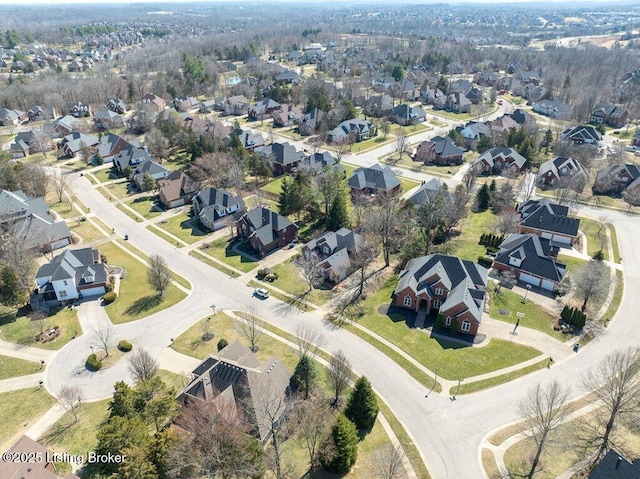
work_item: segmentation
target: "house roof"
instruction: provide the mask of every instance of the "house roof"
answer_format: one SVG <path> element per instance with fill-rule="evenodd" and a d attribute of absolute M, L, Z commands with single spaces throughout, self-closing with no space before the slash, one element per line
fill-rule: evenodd
<path fill-rule="evenodd" d="M 348 180 L 349 187 L 361 190 L 365 188 L 369 188 L 374 190 L 389 191 L 400 185 L 400 182 L 395 173 L 390 167 L 381 165 L 377 163 L 369 167 L 362 167 L 355 170 L 353 174 Z"/>
<path fill-rule="evenodd" d="M 373 124 L 366 120 L 362 120 L 357 118 L 355 119 L 346 120 L 341 123 L 335 128 L 328 133 L 334 138 L 347 138 L 352 130 L 353 131 L 362 134 L 369 132 L 373 128 Z"/>
<path fill-rule="evenodd" d="M 24 152 L 28 151 L 30 147 L 25 141 L 21 140 L 17 140 L 17 141 L 11 144 L 10 147 L 10 151 L 14 152 Z"/>
<path fill-rule="evenodd" d="M 277 232 L 285 229 L 293 223 L 285 217 L 264 207 L 257 207 L 246 212 L 238 221 L 245 221 L 255 230 L 251 233 L 250 237 L 256 236 L 264 246 L 271 243 L 277 238 Z"/>
<path fill-rule="evenodd" d="M 588 477 L 590 479 L 640 479 L 640 461 L 638 460 L 631 462 L 614 449 L 610 449 L 596 466 L 593 468 Z"/>
<path fill-rule="evenodd" d="M 195 182 L 188 176 L 179 170 L 175 170 L 166 177 L 162 178 L 157 181 L 158 188 L 166 200 L 170 202 L 174 200 L 178 199 L 187 194 L 195 189 Z"/>
<path fill-rule="evenodd" d="M 478 139 L 482 136 L 487 136 L 491 134 L 490 129 L 486 124 L 477 122 L 473 122 L 468 124 L 463 128 L 460 131 L 464 138 L 471 139 Z"/>
<path fill-rule="evenodd" d="M 567 139 L 571 139 L 572 141 L 595 142 L 602 141 L 602 137 L 598 131 L 593 127 L 589 125 L 579 125 L 565 130 L 564 130 L 560 136 L 560 140 Z"/>
<path fill-rule="evenodd" d="M 210 187 L 201 191 L 194 197 L 192 201 L 199 211 L 199 217 L 208 219 L 208 222 L 213 223 L 226 215 L 226 210 L 238 204 L 238 209 L 241 210 L 245 208 L 244 200 L 239 196 L 235 196 L 231 193 L 225 190 Z"/>
<path fill-rule="evenodd" d="M 152 159 L 146 148 L 147 147 L 139 147 L 132 143 L 130 143 L 128 147 L 119 152 L 113 159 L 114 164 L 121 169 Z"/>
<path fill-rule="evenodd" d="M 492 168 L 495 164 L 496 160 L 500 159 L 504 162 L 509 164 L 514 164 L 519 168 L 523 167 L 527 160 L 514 149 L 513 148 L 499 147 L 494 147 L 479 156 L 474 162 L 474 164 L 484 162 Z M 513 161 L 506 162 L 506 158 L 511 158 Z"/>
<path fill-rule="evenodd" d="M 443 184 L 443 181 L 437 178 L 432 178 L 421 185 L 407 200 L 412 202 L 415 206 L 419 206 L 427 202 L 429 198 L 429 196 L 440 190 Z"/>
<path fill-rule="evenodd" d="M 313 109 L 301 117 L 300 123 L 306 126 L 311 129 L 315 129 L 318 125 L 318 122 L 321 120 L 325 113 L 318 108 L 313 108 Z"/>
<path fill-rule="evenodd" d="M 562 281 L 566 273 L 566 265 L 558 262 L 549 257 L 553 250 L 549 240 L 545 239 L 533 234 L 510 234 L 503 242 L 500 246 L 500 250 L 494 260 L 495 263 L 501 263 L 510 267 L 509 258 L 514 255 L 523 261 L 518 270 L 558 283 Z"/>
<path fill-rule="evenodd" d="M 620 117 L 624 115 L 628 110 L 624 107 L 613 104 L 603 103 L 599 103 L 594 106 L 594 108 L 591 115 L 600 115 L 614 117 Z"/>
<path fill-rule="evenodd" d="M 576 174 L 582 174 L 586 176 L 586 172 L 583 166 L 576 160 L 570 157 L 557 157 L 552 160 L 549 160 L 541 164 L 538 171 L 538 177 L 541 177 L 551 171 L 556 177 L 568 176 Z"/>
<path fill-rule="evenodd" d="M 326 245 L 332 253 L 339 250 L 344 249 L 351 253 L 357 253 L 361 239 L 360 235 L 346 228 L 341 228 L 335 232 L 327 232 L 305 244 L 302 249 L 313 250 L 317 248 L 321 248 Z"/>
<path fill-rule="evenodd" d="M 64 476 L 56 474 L 54 465 L 47 461 L 46 458 L 50 457 L 49 450 L 44 446 L 23 434 L 6 452 L 17 454 L 34 454 L 38 454 L 44 460 L 35 462 L 24 461 L 20 462 L 0 461 L 0 477 L 4 478 L 19 479 L 79 479 L 76 475 L 70 473 Z"/>
<path fill-rule="evenodd" d="M 463 154 L 465 150 L 461 147 L 457 146 L 451 138 L 447 137 L 436 136 L 430 140 L 434 146 L 436 154 L 443 158 L 457 157 Z"/>
<path fill-rule="evenodd" d="M 9 121 L 14 121 L 18 118 L 24 114 L 24 112 L 17 110 L 2 108 L 0 108 L 0 122 Z"/>
<path fill-rule="evenodd" d="M 130 144 L 123 138 L 119 136 L 112 133 L 105 133 L 100 139 L 97 146 L 97 153 L 104 159 L 109 159 L 115 154 L 123 149 L 127 148 Z"/>
<path fill-rule="evenodd" d="M 27 196 L 21 191 L 12 192 L 5 190 L 0 190 L 0 224 L 5 219 L 9 219 L 18 215 L 26 214 L 29 209 L 29 204 L 27 201 Z"/>
<path fill-rule="evenodd" d="M 405 120 L 410 120 L 420 118 L 424 119 L 426 114 L 424 110 L 420 106 L 414 107 L 406 104 L 402 104 L 395 107 L 391 110 L 390 116 L 393 117 L 401 118 Z"/>
<path fill-rule="evenodd" d="M 50 262 L 43 265 L 39 268 L 36 274 L 36 278 L 50 278 L 50 281 L 69 279 L 75 279 L 76 286 L 81 286 L 88 283 L 102 283 L 106 282 L 107 276 L 106 266 L 102 263 L 97 263 L 99 259 L 99 252 L 92 248 L 84 248 L 76 250 L 66 250 L 62 253 L 54 257 Z M 89 281 L 86 274 L 91 273 L 95 280 Z"/>
<path fill-rule="evenodd" d="M 568 104 L 561 101 L 555 100 L 545 100 L 547 99 L 541 101 L 534 104 L 533 106 L 537 106 L 546 110 L 552 110 L 557 113 L 566 113 L 570 114 L 572 111 L 572 107 Z"/>
<path fill-rule="evenodd" d="M 576 237 L 577 236 L 580 223 L 580 219 L 567 216 L 568 212 L 568 207 L 551 203 L 547 198 L 540 200 L 531 200 L 519 206 L 518 210 L 521 214 L 523 219 L 521 225 L 528 227 Z"/>
<path fill-rule="evenodd" d="M 285 166 L 299 162 L 304 156 L 303 152 L 298 151 L 294 146 L 287 142 L 282 143 L 274 143 L 270 145 L 255 149 L 261 156 L 269 161 Z"/>
<path fill-rule="evenodd" d="M 94 135 L 86 135 L 82 133 L 74 132 L 62 138 L 66 148 L 75 153 L 80 152 L 83 148 L 96 146 L 99 142 L 98 136 Z"/>
<path fill-rule="evenodd" d="M 208 401 L 213 400 L 221 395 L 233 401 L 237 407 L 243 410 L 250 424 L 254 426 L 254 434 L 264 442 L 270 437 L 271 427 L 269 416 L 279 418 L 284 411 L 284 400 L 289 393 L 290 372 L 278 357 L 272 357 L 260 363 L 251 350 L 238 341 L 234 341 L 221 350 L 217 356 L 208 356 L 193 372 L 194 378 L 185 388 L 179 396 L 183 401 L 187 398 Z M 268 403 L 263 400 L 262 396 L 269 396 Z M 186 402 L 185 407 L 190 403 Z"/>

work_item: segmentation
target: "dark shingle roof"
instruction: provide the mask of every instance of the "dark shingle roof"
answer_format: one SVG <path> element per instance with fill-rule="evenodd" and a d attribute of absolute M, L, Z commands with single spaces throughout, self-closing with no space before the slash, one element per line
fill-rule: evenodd
<path fill-rule="evenodd" d="M 392 168 L 387 166 L 383 167 L 377 163 L 369 167 L 364 167 L 356 169 L 348 181 L 348 185 L 353 188 L 359 189 L 370 188 L 374 190 L 378 190 L 389 191 L 401 184 Z"/>
<path fill-rule="evenodd" d="M 549 240 L 540 237 L 532 234 L 510 234 L 500 246 L 499 252 L 494 260 L 494 262 L 510 266 L 509 259 L 513 255 L 522 260 L 519 270 L 543 278 L 548 279 L 557 283 L 562 281 L 566 273 L 566 265 L 560 263 L 549 257 L 552 250 Z"/>
<path fill-rule="evenodd" d="M 637 460 L 632 463 L 622 456 L 616 451 L 614 449 L 610 449 L 600 462 L 593 469 L 589 475 L 589 479 L 640 479 L 640 462 Z"/>

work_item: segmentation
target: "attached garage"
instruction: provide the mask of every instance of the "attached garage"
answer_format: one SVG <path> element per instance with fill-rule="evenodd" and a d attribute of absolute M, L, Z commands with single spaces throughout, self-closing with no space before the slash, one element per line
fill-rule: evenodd
<path fill-rule="evenodd" d="M 552 281 L 546 280 L 542 280 L 541 287 L 546 290 L 553 291 L 555 290 L 555 285 Z"/>
<path fill-rule="evenodd" d="M 104 286 L 98 286 L 100 287 L 95 287 L 84 289 L 83 289 L 79 291 L 83 298 L 91 297 L 92 296 L 99 296 L 105 294 L 106 291 Z"/>
<path fill-rule="evenodd" d="M 552 237 L 552 241 L 562 244 L 569 245 L 573 244 L 572 243 L 572 239 L 569 237 L 561 235 L 554 234 Z"/>
<path fill-rule="evenodd" d="M 519 280 L 525 283 L 530 284 L 533 286 L 539 287 L 540 285 L 540 279 L 536 277 L 520 271 Z"/>

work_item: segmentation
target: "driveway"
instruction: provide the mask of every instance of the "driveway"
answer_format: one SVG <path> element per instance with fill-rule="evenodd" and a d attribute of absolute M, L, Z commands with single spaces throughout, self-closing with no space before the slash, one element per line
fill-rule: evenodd
<path fill-rule="evenodd" d="M 106 201 L 83 177 L 73 182 L 76 193 L 98 217 L 119 232 L 127 233 L 132 244 L 145 251 L 154 251 L 165 258 L 170 268 L 193 283 L 193 293 L 178 305 L 138 321 L 114 326 L 115 340 L 126 339 L 159 357 L 170 341 L 199 319 L 210 313 L 210 305 L 215 304 L 220 309 L 238 309 L 250 304 L 259 305 L 260 317 L 293 335 L 297 325 L 304 324 L 322 332 L 326 339 L 325 349 L 329 352 L 341 350 L 347 353 L 355 371 L 369 378 L 375 389 L 398 417 L 421 452 L 434 479 L 476 479 L 483 476 L 477 449 L 488 432 L 517 419 L 516 405 L 527 389 L 539 382 L 546 383 L 555 379 L 572 386 L 588 366 L 595 364 L 614 349 L 637 345 L 640 341 L 640 332 L 635 324 L 640 298 L 627 292 L 640 289 L 640 250 L 634 247 L 634 239 L 640 237 L 640 224 L 636 218 L 623 213 L 607 212 L 608 217 L 616 227 L 626 268 L 625 291 L 619 312 L 604 335 L 562 363 L 493 389 L 459 398 L 454 402 L 444 395 L 432 394 L 425 398 L 426 390 L 398 365 L 367 342 L 308 313 L 303 312 L 272 297 L 259 302 L 252 296 L 252 289 L 188 255 L 146 230 Z M 111 368 L 94 373 L 88 373 L 83 364 L 90 351 L 91 339 L 85 334 L 67 344 L 51 362 L 45 374 L 45 384 L 49 391 L 55 391 L 60 384 L 73 383 L 82 388 L 88 400 L 110 397 L 114 382 L 121 380 L 131 382 L 125 361 L 121 361 Z M 598 217 L 598 210 L 578 206 L 581 215 Z M 574 388 L 572 395 L 577 396 L 581 392 Z"/>

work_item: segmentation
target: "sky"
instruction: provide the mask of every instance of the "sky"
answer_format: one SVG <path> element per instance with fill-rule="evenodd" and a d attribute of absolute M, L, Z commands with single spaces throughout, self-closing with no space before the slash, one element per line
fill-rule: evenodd
<path fill-rule="evenodd" d="M 137 4 L 144 3 L 191 3 L 202 2 L 213 3 L 217 2 L 234 3 L 252 2 L 257 0 L 149 0 L 97 0 L 93 1 L 87 0 L 0 0 L 0 5 L 15 5 L 42 4 L 51 5 L 105 3 L 103 4 L 120 3 L 133 3 Z M 533 0 L 400 0 L 393 3 L 501 3 L 531 3 Z M 617 2 L 617 0 L 579 0 L 545 0 L 545 2 L 558 3 L 590 3 L 592 4 Z M 371 0 L 347 0 L 348 4 L 361 3 L 371 4 Z M 298 2 L 301 0 L 270 0 L 283 3 L 290 2 Z M 375 3 L 389 3 L 388 1 L 380 0 L 374 0 Z M 310 0 L 317 2 L 322 0 Z"/>

